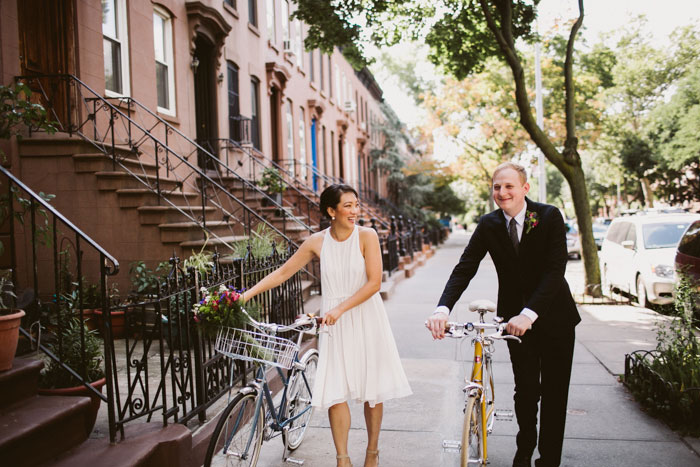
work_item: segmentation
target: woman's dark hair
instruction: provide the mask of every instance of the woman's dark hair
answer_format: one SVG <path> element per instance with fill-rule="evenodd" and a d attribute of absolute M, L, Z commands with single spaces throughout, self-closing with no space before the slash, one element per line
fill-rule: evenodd
<path fill-rule="evenodd" d="M 359 197 L 357 191 L 351 186 L 344 184 L 333 184 L 324 189 L 320 197 L 320 208 L 321 214 L 327 218 L 331 217 L 328 213 L 328 208 L 336 209 L 336 208 L 340 202 L 341 198 L 344 193 L 353 193 L 358 199 Z"/>

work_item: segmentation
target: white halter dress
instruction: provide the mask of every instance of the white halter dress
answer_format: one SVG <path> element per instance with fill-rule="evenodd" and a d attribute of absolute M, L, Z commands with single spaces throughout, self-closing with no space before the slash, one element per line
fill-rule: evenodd
<path fill-rule="evenodd" d="M 371 407 L 390 399 L 407 396 L 412 393 L 403 369 L 380 293 L 376 293 L 367 300 L 344 313 L 334 325 L 323 327 L 329 333 L 321 333 L 319 339 L 319 362 L 313 392 L 312 406 L 326 408 L 352 399 L 361 402 L 368 402 Z M 349 238 L 341 242 L 334 240 L 327 228 L 321 250 L 320 264 L 323 299 L 320 313 L 324 314 L 350 297 L 367 282 L 365 261 L 360 248 L 359 229 L 356 225 Z"/>

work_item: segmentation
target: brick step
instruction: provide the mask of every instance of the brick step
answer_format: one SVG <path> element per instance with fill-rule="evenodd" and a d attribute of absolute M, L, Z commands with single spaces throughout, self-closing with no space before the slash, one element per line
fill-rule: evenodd
<path fill-rule="evenodd" d="M 280 230 L 282 230 L 282 226 L 286 225 L 286 227 L 289 231 L 290 228 L 309 225 L 308 224 L 308 217 L 304 216 L 297 216 L 291 215 L 286 217 L 279 216 L 275 216 L 266 218 L 266 220 Z M 318 226 L 312 226 L 310 225 L 308 226 L 313 228 Z"/>
<path fill-rule="evenodd" d="M 188 221 L 182 222 L 163 223 L 159 225 L 161 242 L 166 244 L 171 243 L 179 243 L 195 240 L 202 240 L 205 236 L 199 223 Z M 220 237 L 243 235 L 244 228 L 241 224 L 222 221 L 208 221 L 206 225 L 208 229 Z"/>
<path fill-rule="evenodd" d="M 56 396 L 32 396 L 0 410 L 0 457 L 3 465 L 18 467 L 38 465 L 78 445 L 88 438 L 88 421 L 91 404 L 89 397 Z"/>
<path fill-rule="evenodd" d="M 36 395 L 36 390 L 38 382 L 39 374 L 44 365 L 41 360 L 37 360 L 25 358 L 15 358 L 11 369 L 6 371 L 0 372 L 0 410 L 1 410 L 23 399 Z"/>
<path fill-rule="evenodd" d="M 159 198 L 157 194 L 147 188 L 143 187 L 141 188 L 121 188 L 116 191 L 118 198 L 118 203 L 121 208 L 137 208 L 141 206 L 156 206 L 160 204 L 164 204 Z M 176 205 L 201 205 L 199 192 L 184 192 L 176 190 L 164 195 Z"/>
<path fill-rule="evenodd" d="M 103 171 L 99 172 L 95 172 L 97 179 L 97 184 L 98 190 L 102 191 L 117 190 L 127 188 L 140 188 L 145 187 L 144 182 L 154 188 L 159 185 L 161 190 L 166 191 L 179 189 L 180 185 L 180 181 L 162 177 L 159 179 L 153 175 L 138 174 L 141 180 L 128 173 L 120 171 Z"/>
<path fill-rule="evenodd" d="M 163 205 L 161 206 L 143 206 L 136 208 L 139 215 L 139 220 L 142 225 L 157 225 L 167 223 L 182 221 L 186 219 L 184 213 L 192 215 L 197 218 L 201 217 L 203 212 L 206 213 L 207 219 L 212 218 L 217 211 L 217 209 L 211 206 L 207 206 L 203 209 L 201 205 L 198 206 L 186 205 L 177 206 Z"/>
<path fill-rule="evenodd" d="M 158 466 L 183 467 L 192 465 L 192 436 L 190 431 L 186 426 L 176 423 L 163 427 L 162 423 L 153 423 L 131 424 L 126 431 L 126 438 L 116 444 L 110 444 L 107 437 L 100 439 L 90 439 L 73 449 L 43 464 L 42 467 L 63 467 L 86 466 L 112 467 L 131 466 Z"/>
<path fill-rule="evenodd" d="M 90 153 L 88 154 L 77 154 L 73 155 L 74 166 L 76 173 L 88 173 L 118 171 L 121 170 L 119 164 L 116 164 L 112 161 L 111 157 L 101 153 Z M 144 173 L 155 176 L 157 172 L 157 168 L 155 164 L 134 158 L 127 157 L 121 159 L 119 163 L 123 165 L 135 173 Z"/>
<path fill-rule="evenodd" d="M 70 155 L 95 152 L 98 147 L 102 147 L 105 145 L 101 143 L 93 144 L 76 135 L 70 136 L 66 133 L 58 132 L 52 135 L 41 132 L 34 132 L 30 138 L 23 138 L 20 144 L 20 156 L 52 156 Z M 136 157 L 138 153 L 133 150 L 125 141 L 121 142 L 117 141 L 115 145 L 117 156 L 122 157 Z"/>

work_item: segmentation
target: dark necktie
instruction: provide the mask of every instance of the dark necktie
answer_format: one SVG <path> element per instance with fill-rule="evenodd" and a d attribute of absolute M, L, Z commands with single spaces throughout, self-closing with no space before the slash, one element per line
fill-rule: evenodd
<path fill-rule="evenodd" d="M 519 241 L 517 229 L 517 224 L 514 218 L 511 218 L 510 222 L 509 223 L 509 235 L 514 248 L 516 253 L 518 253 Z"/>

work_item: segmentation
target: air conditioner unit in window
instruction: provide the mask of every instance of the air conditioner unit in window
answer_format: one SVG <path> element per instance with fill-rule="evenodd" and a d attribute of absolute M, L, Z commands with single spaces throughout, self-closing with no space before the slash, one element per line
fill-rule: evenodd
<path fill-rule="evenodd" d="M 355 110 L 355 106 L 354 102 L 350 100 L 346 100 L 343 104 L 343 110 L 347 112 L 354 112 Z"/>
<path fill-rule="evenodd" d="M 283 43 L 283 52 L 287 54 L 294 54 L 293 45 L 294 47 L 293 41 L 289 40 L 284 40 Z"/>

